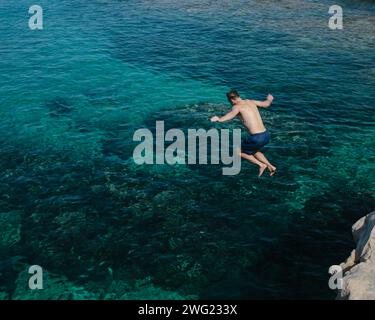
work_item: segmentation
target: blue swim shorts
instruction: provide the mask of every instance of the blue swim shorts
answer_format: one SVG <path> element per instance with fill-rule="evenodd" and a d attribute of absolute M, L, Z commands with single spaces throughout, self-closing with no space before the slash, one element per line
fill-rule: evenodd
<path fill-rule="evenodd" d="M 260 133 L 252 134 L 250 134 L 242 140 L 241 145 L 241 152 L 249 155 L 253 155 L 254 154 L 267 144 L 269 143 L 270 139 L 270 135 L 268 130 L 265 131 Z"/>

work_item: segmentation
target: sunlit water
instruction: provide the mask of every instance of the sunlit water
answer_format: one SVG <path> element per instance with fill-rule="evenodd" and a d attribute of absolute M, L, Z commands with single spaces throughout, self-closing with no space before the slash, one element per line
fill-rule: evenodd
<path fill-rule="evenodd" d="M 142 298 L 333 298 L 336 294 L 328 288 L 328 267 L 344 260 L 354 246 L 350 232 L 351 224 L 375 207 L 374 191 L 375 7 L 372 1 L 334 1 L 344 8 L 344 30 L 331 31 L 328 27 L 330 1 L 229 1 L 171 1 L 98 1 L 38 1 L 44 10 L 44 31 L 28 30 L 28 1 L 3 0 L 0 4 L 0 72 L 0 299 L 32 298 L 34 293 L 24 288 L 22 274 L 32 263 L 42 266 L 51 279 L 43 298 L 135 299 Z M 154 128 L 156 120 L 165 120 L 168 128 L 237 128 L 240 122 L 211 125 L 209 117 L 228 111 L 224 93 L 230 88 L 237 88 L 244 96 L 262 99 L 269 92 L 275 96 L 275 105 L 261 113 L 272 134 L 271 142 L 264 151 L 280 170 L 275 177 L 256 178 L 257 168 L 245 162 L 238 176 L 221 176 L 221 166 L 137 166 L 132 159 L 134 131 L 139 128 Z"/>

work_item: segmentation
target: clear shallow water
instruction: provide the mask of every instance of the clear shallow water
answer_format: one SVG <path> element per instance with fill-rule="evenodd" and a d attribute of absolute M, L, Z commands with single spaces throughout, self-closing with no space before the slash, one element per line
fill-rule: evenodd
<path fill-rule="evenodd" d="M 56 282 L 44 294 L 51 298 L 79 297 L 90 298 L 332 298 L 336 295 L 328 289 L 328 267 L 345 259 L 353 246 L 350 233 L 351 223 L 374 208 L 374 130 L 375 66 L 374 62 L 375 8 L 371 1 L 338 1 L 344 8 L 344 30 L 333 32 L 327 28 L 329 1 L 245 1 L 234 4 L 230 1 L 98 1 L 41 1 L 44 11 L 44 31 L 28 31 L 28 1 L 3 1 L 0 5 L 0 15 L 6 18 L 1 30 L 0 93 L 0 202 L 1 212 L 0 265 L 2 298 L 31 298 L 33 293 L 22 289 L 22 271 L 30 264 L 42 265 Z M 257 179 L 256 168 L 244 163 L 240 176 L 223 177 L 219 166 L 137 166 L 132 162 L 133 131 L 141 127 L 153 128 L 156 120 L 165 120 L 168 127 L 191 128 L 211 128 L 208 117 L 227 110 L 225 92 L 231 87 L 237 88 L 243 95 L 259 99 L 272 91 L 276 100 L 272 108 L 263 112 L 265 123 L 272 133 L 272 141 L 265 151 L 279 169 L 277 177 Z M 234 128 L 241 125 L 235 122 L 217 126 Z"/>

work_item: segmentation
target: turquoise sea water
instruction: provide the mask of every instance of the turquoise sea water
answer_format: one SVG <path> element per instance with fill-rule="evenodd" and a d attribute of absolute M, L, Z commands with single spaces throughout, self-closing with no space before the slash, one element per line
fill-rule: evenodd
<path fill-rule="evenodd" d="M 375 6 L 373 1 L 334 1 L 344 9 L 344 30 L 331 31 L 328 27 L 329 0 L 236 1 L 156 0 L 37 1 L 44 8 L 44 31 L 28 30 L 29 2 L 4 0 L 0 3 L 1 26 L 0 36 L 0 299 L 52 298 L 116 299 L 171 298 L 332 299 L 336 294 L 328 289 L 328 267 L 344 260 L 354 246 L 350 232 L 350 225 L 375 207 L 374 190 Z M 272 134 L 271 142 L 264 151 L 280 170 L 275 177 L 256 178 L 257 168 L 245 162 L 239 176 L 221 176 L 221 166 L 136 166 L 132 158 L 134 131 L 139 128 L 154 128 L 156 120 L 163 120 L 169 128 L 212 128 L 209 117 L 228 111 L 224 93 L 230 88 L 236 88 L 245 96 L 261 100 L 269 92 L 276 96 L 274 105 L 261 113 Z M 35 263 L 45 270 L 45 290 L 36 293 L 27 289 L 27 268 Z M 218 128 L 238 128 L 240 122 L 214 125 Z"/>

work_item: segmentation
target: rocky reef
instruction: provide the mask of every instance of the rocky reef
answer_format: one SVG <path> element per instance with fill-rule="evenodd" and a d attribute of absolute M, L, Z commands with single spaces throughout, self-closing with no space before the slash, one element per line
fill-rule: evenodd
<path fill-rule="evenodd" d="M 275 151 L 280 167 L 278 179 L 258 179 L 252 165 L 245 164 L 237 177 L 223 177 L 221 166 L 187 165 L 136 165 L 132 159 L 133 131 L 123 119 L 106 126 L 101 120 L 101 129 L 83 117 L 75 118 L 74 110 L 69 111 L 70 99 L 56 99 L 48 104 L 50 127 L 49 134 L 32 134 L 33 142 L 23 134 L 13 139 L 9 136 L 5 140 L 0 163 L 0 300 L 59 299 L 223 299 L 334 298 L 335 293 L 326 287 L 327 267 L 332 261 L 341 261 L 343 253 L 353 244 L 345 234 L 348 224 L 375 207 L 375 199 L 370 192 L 372 179 L 371 163 L 350 167 L 342 166 L 333 176 L 332 171 L 337 169 L 336 154 L 344 158 L 350 149 L 334 147 L 326 130 L 318 136 L 310 134 L 303 123 L 282 115 L 268 120 L 278 134 L 274 135 L 275 145 L 289 139 L 292 143 Z M 207 104 L 181 105 L 183 106 L 151 112 L 142 124 L 134 123 L 135 128 L 147 128 L 154 133 L 155 121 L 165 120 L 165 130 L 180 128 L 185 132 L 190 128 L 211 129 L 209 118 L 213 113 L 224 114 L 226 106 Z M 28 269 L 32 264 L 43 267 L 44 288 L 40 291 L 30 290 Z M 361 141 L 362 152 L 370 152 L 372 146 Z M 291 136 L 281 136 L 289 127 L 295 128 Z M 321 250 L 331 243 L 329 254 Z M 80 139 L 68 139 L 70 134 Z M 238 125 L 233 122 L 230 129 Z"/>
<path fill-rule="evenodd" d="M 375 211 L 358 220 L 353 226 L 352 229 L 353 236 L 356 243 L 356 249 L 353 250 L 348 260 L 340 265 L 342 267 L 344 275 L 342 288 L 338 292 L 337 300 L 375 300 L 375 219 Z"/>

